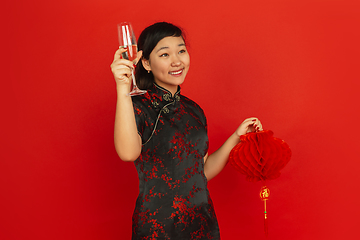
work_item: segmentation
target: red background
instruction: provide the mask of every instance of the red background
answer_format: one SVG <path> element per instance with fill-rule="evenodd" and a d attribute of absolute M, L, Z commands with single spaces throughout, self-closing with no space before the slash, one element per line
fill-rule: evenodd
<path fill-rule="evenodd" d="M 57 2 L 41 0 L 10 2 L 2 8 L 2 41 L 3 59 L 6 63 L 2 64 L 0 180 L 1 208 L 0 239 L 88 239 L 131 239 L 131 217 L 137 194 L 138 182 L 134 164 L 122 162 L 116 155 L 113 144 L 113 128 L 116 97 L 115 85 L 110 68 L 114 51 L 118 48 L 116 26 L 119 21 L 131 21 L 138 35 L 143 28 L 157 21 L 170 21 L 183 27 L 187 31 L 191 63 L 190 71 L 182 88 L 183 93 L 200 104 L 206 112 L 209 126 L 210 152 L 215 151 L 246 117 L 255 116 L 260 118 L 265 129 L 273 129 L 275 136 L 285 140 L 293 150 L 293 157 L 278 179 L 267 182 L 272 194 L 268 202 L 269 222 L 269 239 L 358 239 L 359 193 L 359 113 L 359 45 L 360 2 L 347 0 L 317 0 L 293 1 L 277 0 L 167 1 L 62 0 Z M 223 239 L 263 239 L 263 205 L 258 196 L 261 184 L 245 182 L 245 178 L 228 165 L 221 174 L 208 183 L 215 206 Z"/>

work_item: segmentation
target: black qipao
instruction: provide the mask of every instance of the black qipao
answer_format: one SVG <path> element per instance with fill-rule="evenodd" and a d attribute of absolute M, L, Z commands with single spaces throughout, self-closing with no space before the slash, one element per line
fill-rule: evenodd
<path fill-rule="evenodd" d="M 180 94 L 180 86 L 174 96 L 164 88 L 155 84 L 143 95 L 132 97 L 138 131 L 142 139 L 142 152 L 138 159 L 134 162 L 138 173 L 139 181 L 139 192 L 133 216 L 133 225 L 132 238 L 137 240 L 164 239 L 174 240 L 179 239 L 220 239 L 218 224 L 213 205 L 207 186 L 207 180 L 204 174 L 204 157 L 208 150 L 208 143 L 206 118 L 203 111 L 195 102 Z"/>

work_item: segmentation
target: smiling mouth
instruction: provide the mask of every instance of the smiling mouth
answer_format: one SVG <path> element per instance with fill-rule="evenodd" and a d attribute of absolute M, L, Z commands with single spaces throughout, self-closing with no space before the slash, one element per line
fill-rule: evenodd
<path fill-rule="evenodd" d="M 181 70 L 170 72 L 168 73 L 171 75 L 180 75 L 183 71 L 185 69 L 179 69 Z"/>

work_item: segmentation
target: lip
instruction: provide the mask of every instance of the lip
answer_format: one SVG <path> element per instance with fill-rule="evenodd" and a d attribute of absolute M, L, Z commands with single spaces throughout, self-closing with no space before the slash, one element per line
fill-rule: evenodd
<path fill-rule="evenodd" d="M 180 69 L 175 71 L 171 71 L 168 73 L 172 76 L 179 76 L 183 73 L 184 69 L 183 67 L 182 69 Z"/>

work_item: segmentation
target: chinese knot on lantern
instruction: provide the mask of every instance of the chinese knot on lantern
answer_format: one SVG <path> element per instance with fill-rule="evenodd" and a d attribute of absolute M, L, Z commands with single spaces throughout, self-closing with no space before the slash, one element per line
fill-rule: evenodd
<path fill-rule="evenodd" d="M 281 139 L 273 137 L 273 132 L 270 130 L 263 130 L 265 131 L 251 132 L 241 136 L 240 139 L 240 143 L 235 146 L 230 153 L 229 161 L 233 167 L 241 173 L 245 175 L 247 180 L 253 182 L 270 180 L 278 178 L 280 175 L 280 170 L 284 168 L 291 158 L 291 151 L 288 145 Z M 260 197 L 264 202 L 264 225 L 265 235 L 268 235 L 267 219 L 268 221 L 266 206 L 266 202 L 268 199 L 271 191 L 264 185 L 260 192 Z"/>

